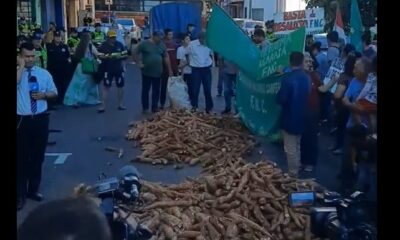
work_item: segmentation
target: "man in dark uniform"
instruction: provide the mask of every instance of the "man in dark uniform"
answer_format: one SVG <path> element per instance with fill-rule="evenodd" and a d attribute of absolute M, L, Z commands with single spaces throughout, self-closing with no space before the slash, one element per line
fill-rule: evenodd
<path fill-rule="evenodd" d="M 34 46 L 30 43 L 21 44 L 20 53 L 17 57 L 17 75 L 16 80 L 17 84 L 16 88 L 17 96 L 17 174 L 17 210 L 21 210 L 24 206 L 26 197 L 36 201 L 41 201 L 44 197 L 38 192 L 41 180 L 42 170 L 42 164 L 44 160 L 49 131 L 49 117 L 47 113 L 47 100 L 57 97 L 57 90 L 55 86 L 50 73 L 45 69 L 35 66 L 35 51 Z"/>
<path fill-rule="evenodd" d="M 69 71 L 70 61 L 70 54 L 68 48 L 68 46 L 63 43 L 61 37 L 61 32 L 54 32 L 54 39 L 52 43 L 47 46 L 48 58 L 48 70 L 52 75 L 56 86 L 58 90 L 58 98 L 56 102 L 57 105 L 62 104 L 67 87 L 68 87 L 69 81 L 68 77 L 66 73 Z"/>
<path fill-rule="evenodd" d="M 105 42 L 99 47 L 98 52 L 103 54 L 98 57 L 102 60 L 99 71 L 105 71 L 104 86 L 102 93 L 102 104 L 98 110 L 99 114 L 105 111 L 106 101 L 112 82 L 115 79 L 118 90 L 118 110 L 126 110 L 126 107 L 123 106 L 123 96 L 124 78 L 123 74 L 124 70 L 123 63 L 123 59 L 127 59 L 127 51 L 123 44 L 116 40 L 117 35 L 115 30 L 109 30 L 107 34 L 109 39 Z"/>

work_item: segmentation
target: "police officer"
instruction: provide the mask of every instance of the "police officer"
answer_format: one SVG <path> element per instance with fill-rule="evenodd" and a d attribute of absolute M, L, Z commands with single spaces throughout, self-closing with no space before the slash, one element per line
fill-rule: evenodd
<path fill-rule="evenodd" d="M 271 21 L 267 21 L 265 25 L 266 27 L 266 38 L 269 43 L 273 43 L 274 42 L 278 39 L 274 33 L 274 20 L 269 20 Z"/>
<path fill-rule="evenodd" d="M 58 104 L 62 104 L 67 87 L 68 87 L 69 81 L 68 77 L 66 73 L 69 71 L 70 61 L 70 54 L 68 48 L 68 46 L 63 43 L 61 33 L 57 31 L 54 34 L 54 39 L 52 43 L 47 46 L 48 60 L 48 70 L 52 75 L 56 86 L 58 90 L 58 98 L 56 102 Z"/>
<path fill-rule="evenodd" d="M 17 58 L 17 84 L 16 88 L 17 96 L 17 183 L 17 210 L 23 209 L 25 203 L 25 199 L 29 198 L 35 201 L 43 201 L 43 196 L 39 193 L 42 171 L 42 164 L 44 160 L 49 131 L 49 117 L 46 113 L 47 109 L 47 100 L 57 97 L 57 90 L 55 86 L 50 73 L 45 69 L 35 66 L 35 51 L 34 46 L 30 43 L 21 44 L 20 53 Z"/>
<path fill-rule="evenodd" d="M 95 26 L 95 30 L 92 34 L 92 42 L 97 49 L 103 42 L 104 42 L 106 37 L 104 32 L 101 31 L 101 25 L 100 23 L 96 23 Z"/>
<path fill-rule="evenodd" d="M 70 32 L 70 36 L 67 41 L 67 44 L 69 48 L 71 55 L 74 54 L 76 48 L 79 44 L 80 40 L 78 36 L 78 32 L 77 32 L 76 28 L 72 28 Z"/>
<path fill-rule="evenodd" d="M 113 30 L 109 30 L 107 34 L 108 38 L 106 42 L 105 42 L 98 48 L 98 52 L 104 53 L 98 57 L 103 60 L 100 66 L 101 71 L 105 71 L 104 86 L 102 97 L 102 104 L 98 110 L 99 114 L 105 111 L 106 99 L 113 80 L 115 79 L 118 90 L 118 110 L 126 110 L 126 107 L 123 106 L 123 96 L 124 78 L 123 74 L 124 70 L 123 65 L 123 59 L 127 59 L 127 51 L 123 44 L 116 40 L 118 34 Z"/>
<path fill-rule="evenodd" d="M 35 65 L 42 68 L 47 68 L 47 52 L 44 46 L 42 45 L 43 41 L 43 36 L 40 32 L 36 31 L 32 37 L 32 43 L 35 49 Z"/>
<path fill-rule="evenodd" d="M 30 33 L 30 29 L 29 25 L 26 20 L 25 17 L 21 17 L 18 25 L 19 34 L 22 35 L 26 35 L 24 36 L 28 37 Z"/>

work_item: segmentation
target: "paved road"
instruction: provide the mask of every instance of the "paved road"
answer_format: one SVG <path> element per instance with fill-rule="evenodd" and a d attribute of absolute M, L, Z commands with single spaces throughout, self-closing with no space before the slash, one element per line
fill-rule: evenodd
<path fill-rule="evenodd" d="M 140 98 L 141 80 L 139 71 L 135 65 L 128 64 L 126 76 L 125 100 L 128 111 L 117 111 L 116 89 L 112 88 L 107 105 L 106 113 L 98 114 L 95 107 L 83 107 L 79 109 L 63 108 L 51 114 L 51 129 L 61 129 L 62 133 L 51 133 L 50 139 L 58 142 L 53 146 L 48 146 L 46 153 L 72 153 L 63 164 L 53 164 L 58 158 L 53 156 L 46 157 L 43 169 L 43 177 L 41 189 L 48 201 L 70 195 L 74 187 L 80 183 L 93 184 L 101 173 L 111 177 L 116 175 L 119 169 L 140 153 L 138 148 L 132 148 L 132 143 L 125 140 L 125 135 L 128 129 L 128 122 L 137 121 L 144 119 L 141 110 Z M 323 133 L 320 137 L 320 156 L 316 175 L 307 177 L 316 177 L 321 184 L 333 190 L 339 188 L 335 177 L 339 167 L 340 159 L 328 153 L 327 149 L 330 145 L 330 137 Z M 177 183 L 181 181 L 187 176 L 197 176 L 201 170 L 197 167 L 186 167 L 180 170 L 175 170 L 171 166 L 163 167 L 139 164 L 135 165 L 145 180 L 160 181 L 166 183 Z M 248 159 L 254 161 L 260 158 L 258 151 L 262 150 L 264 155 L 269 159 L 278 163 L 285 170 L 286 165 L 282 146 L 268 143 L 265 139 L 260 139 L 262 145 L 260 149 L 254 152 L 253 156 Z M 39 204 L 28 200 L 26 207 L 17 214 L 17 224 L 19 225 L 30 211 Z M 125 157 L 119 160 L 114 153 L 104 151 L 105 146 L 122 147 L 125 151 Z M 224 99 L 215 97 L 215 111 L 219 113 L 224 107 Z M 213 96 L 217 95 L 215 79 L 213 85 Z M 200 102 L 204 105 L 204 99 L 201 92 Z"/>

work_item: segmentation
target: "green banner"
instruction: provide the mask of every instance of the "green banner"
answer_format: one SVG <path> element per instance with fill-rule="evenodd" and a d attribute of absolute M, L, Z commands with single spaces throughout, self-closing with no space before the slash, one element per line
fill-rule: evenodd
<path fill-rule="evenodd" d="M 280 108 L 276 101 L 276 95 L 280 87 L 281 80 L 284 75 L 276 75 L 277 70 L 282 69 L 289 65 L 289 57 L 291 52 L 295 51 L 304 52 L 305 36 L 306 31 L 304 27 L 298 29 L 288 34 L 261 51 L 255 45 L 224 11 L 218 5 L 213 5 L 213 10 L 207 26 L 206 39 L 208 46 L 223 57 L 239 66 L 240 72 L 237 80 L 236 93 L 236 102 L 239 113 L 244 123 L 255 133 L 259 135 L 264 136 L 276 134 L 278 127 L 278 121 L 280 113 Z"/>
<path fill-rule="evenodd" d="M 258 65 L 260 57 L 260 50 L 244 32 L 240 28 L 226 12 L 222 8 L 215 4 L 214 4 L 212 9 L 213 9 L 209 20 L 207 24 L 206 35 L 206 43 L 208 47 L 222 56 L 227 60 L 238 65 L 241 71 L 246 72 L 246 74 L 255 78 L 257 77 L 257 72 L 255 66 Z"/>

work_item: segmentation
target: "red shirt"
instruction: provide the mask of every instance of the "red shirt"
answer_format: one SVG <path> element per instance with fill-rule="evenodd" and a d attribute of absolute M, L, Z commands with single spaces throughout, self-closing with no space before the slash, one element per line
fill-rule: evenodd
<path fill-rule="evenodd" d="M 164 40 L 164 43 L 167 49 L 171 66 L 171 68 L 173 72 L 174 75 L 177 75 L 178 71 L 178 67 L 177 52 L 177 45 L 173 40 L 169 41 L 170 40 Z"/>
<path fill-rule="evenodd" d="M 320 78 L 320 77 L 317 71 L 313 71 L 311 72 L 307 72 L 311 80 L 311 93 L 309 98 L 309 102 L 310 110 L 313 111 L 318 111 L 319 107 L 319 93 L 318 86 L 319 88 L 322 84 Z"/>

